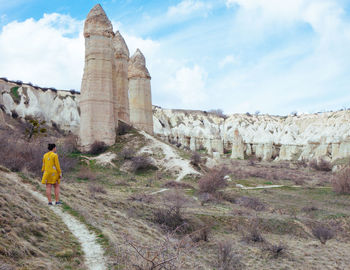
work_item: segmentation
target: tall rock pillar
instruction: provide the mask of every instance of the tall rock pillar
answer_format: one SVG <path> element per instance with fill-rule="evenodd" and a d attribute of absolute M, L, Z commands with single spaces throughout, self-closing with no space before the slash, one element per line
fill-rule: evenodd
<path fill-rule="evenodd" d="M 134 126 L 151 134 L 153 134 L 153 116 L 152 109 L 151 86 L 150 81 L 151 77 L 146 67 L 145 58 L 139 49 L 137 49 L 134 55 L 130 58 L 128 71 L 129 85 L 130 112 L 130 121 Z"/>
<path fill-rule="evenodd" d="M 130 123 L 129 101 L 128 90 L 129 87 L 128 82 L 128 71 L 129 51 L 124 39 L 118 31 L 114 35 L 113 41 L 115 61 L 115 71 L 113 76 L 114 82 L 114 112 L 117 116 L 116 121 L 121 120 L 127 123 Z M 115 125 L 118 125 L 117 121 Z"/>
<path fill-rule="evenodd" d="M 101 6 L 98 4 L 92 8 L 86 19 L 84 27 L 85 47 L 85 62 L 84 71 L 81 89 L 80 108 L 81 112 L 80 135 L 80 142 L 82 150 L 89 150 L 92 144 L 96 141 L 100 141 L 110 145 L 114 144 L 116 135 L 115 131 L 116 127 L 115 122 L 113 95 L 113 80 L 114 58 L 114 50 L 112 44 L 112 38 L 114 35 L 112 25 Z"/>

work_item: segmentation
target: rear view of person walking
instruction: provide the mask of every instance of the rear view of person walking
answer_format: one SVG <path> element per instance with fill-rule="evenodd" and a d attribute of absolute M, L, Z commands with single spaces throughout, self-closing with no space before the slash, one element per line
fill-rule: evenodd
<path fill-rule="evenodd" d="M 61 176 L 61 170 L 58 158 L 58 156 L 56 153 L 56 145 L 54 144 L 48 144 L 48 148 L 49 152 L 46 153 L 43 157 L 43 162 L 42 169 L 43 175 L 41 184 L 46 184 L 46 193 L 48 200 L 48 205 L 52 205 L 51 193 L 52 185 L 54 185 L 54 188 L 56 204 L 57 205 L 63 204 L 59 201 L 59 194 L 60 188 L 59 188 Z"/>

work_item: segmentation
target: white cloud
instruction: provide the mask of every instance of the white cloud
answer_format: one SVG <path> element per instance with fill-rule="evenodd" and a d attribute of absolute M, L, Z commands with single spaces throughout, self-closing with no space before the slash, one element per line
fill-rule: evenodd
<path fill-rule="evenodd" d="M 71 17 L 54 13 L 55 14 L 45 14 L 40 20 L 28 19 L 22 22 L 15 21 L 5 25 L 0 33 L 0 72 L 1 76 L 16 80 L 22 80 L 26 82 L 31 82 L 41 86 L 45 86 L 68 89 L 73 88 L 80 89 L 80 80 L 82 75 L 84 54 L 84 44 L 83 37 L 81 33 L 82 26 L 82 22 L 74 20 Z"/>
<path fill-rule="evenodd" d="M 187 108 L 201 107 L 202 103 L 206 101 L 207 97 L 205 90 L 206 81 L 207 75 L 205 71 L 201 68 L 196 65 L 193 67 L 183 67 L 176 71 L 175 75 L 171 77 L 167 84 L 165 86 L 166 91 L 172 96 L 182 103 L 180 104 Z M 173 102 L 176 103 L 176 101 Z"/>
<path fill-rule="evenodd" d="M 236 62 L 236 58 L 232 55 L 228 55 L 224 57 L 219 63 L 219 67 L 222 68 L 226 66 L 227 65 L 232 64 Z"/>
<path fill-rule="evenodd" d="M 196 12 L 202 12 L 206 13 L 207 11 L 211 9 L 211 4 L 200 1 L 189 0 L 185 0 L 174 6 L 169 7 L 167 12 L 167 16 L 175 18 L 175 17 L 182 16 L 186 16 L 192 14 Z"/>

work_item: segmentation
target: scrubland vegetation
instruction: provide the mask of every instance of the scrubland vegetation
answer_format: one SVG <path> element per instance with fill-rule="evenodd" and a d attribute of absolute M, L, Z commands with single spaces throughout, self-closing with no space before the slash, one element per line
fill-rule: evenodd
<path fill-rule="evenodd" d="M 350 172 L 348 167 L 335 174 L 328 169 L 326 162 L 315 165 L 304 162 L 263 162 L 256 160 L 245 160 L 235 161 L 227 159 L 213 169 L 205 167 L 204 162 L 207 157 L 197 153 L 181 152 L 180 156 L 187 156 L 194 168 L 201 172 L 200 176 L 188 175 L 180 181 L 175 181 L 177 172 L 167 168 L 164 153 L 153 151 L 141 151 L 149 142 L 135 130 L 122 130 L 114 146 L 108 147 L 96 142 L 96 148 L 88 154 L 77 151 L 75 138 L 48 130 L 46 136 L 40 134 L 28 141 L 22 133 L 21 125 L 13 120 L 14 130 L 1 130 L 0 151 L 1 165 L 17 173 L 27 183 L 40 192 L 44 190 L 40 183 L 41 156 L 46 150 L 46 143 L 53 140 L 57 142 L 64 175 L 62 182 L 62 199 L 65 203 L 64 209 L 76 216 L 98 234 L 99 240 L 105 249 L 110 269 L 223 269 L 346 269 L 350 264 Z M 1 171 L 1 204 L 1 225 L 0 260 L 10 268 L 29 269 L 34 262 L 46 268 L 49 263 L 57 265 L 58 269 L 85 269 L 82 263 L 82 254 L 74 238 L 53 213 L 32 198 L 9 178 L 11 174 Z M 110 166 L 100 166 L 95 157 L 104 152 L 117 153 Z M 272 185 L 279 185 L 275 188 L 267 188 Z M 56 230 L 57 223 L 62 230 Z"/>

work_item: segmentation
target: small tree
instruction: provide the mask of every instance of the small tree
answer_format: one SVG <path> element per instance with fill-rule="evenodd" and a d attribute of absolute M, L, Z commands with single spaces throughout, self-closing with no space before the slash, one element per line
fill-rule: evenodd
<path fill-rule="evenodd" d="M 29 119 L 31 120 L 27 120 L 27 126 L 25 130 L 28 140 L 29 140 L 34 136 L 40 134 L 45 134 L 47 130 L 43 125 L 45 124 L 45 121 L 40 121 L 36 119 Z"/>
<path fill-rule="evenodd" d="M 221 169 L 215 168 L 213 169 L 203 176 L 199 181 L 199 188 L 201 193 L 213 193 L 217 192 L 220 188 L 223 188 L 227 186 L 227 182 L 225 178 L 225 177 L 229 172 L 230 171 L 226 168 L 224 167 L 220 168 Z"/>
<path fill-rule="evenodd" d="M 350 194 L 350 166 L 345 168 L 339 172 L 333 177 L 332 182 L 333 189 L 336 193 L 341 194 Z"/>

